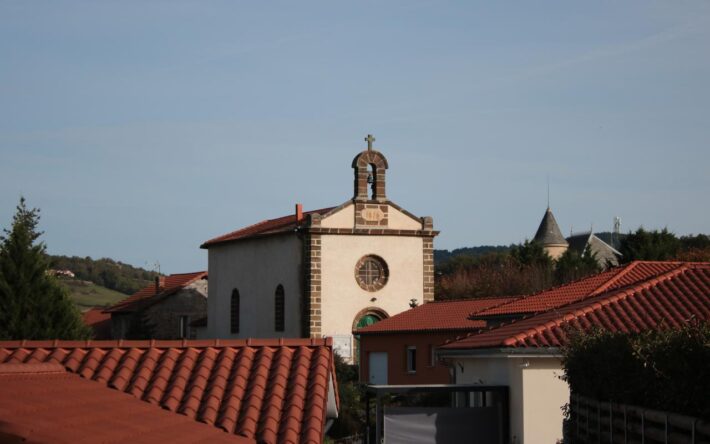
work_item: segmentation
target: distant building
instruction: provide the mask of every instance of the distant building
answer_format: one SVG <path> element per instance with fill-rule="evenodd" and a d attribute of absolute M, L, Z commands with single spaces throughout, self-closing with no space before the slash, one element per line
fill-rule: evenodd
<path fill-rule="evenodd" d="M 210 293 L 206 336 L 210 338 L 283 337 L 333 337 L 335 350 L 348 361 L 354 360 L 353 329 L 376 322 L 408 309 L 412 298 L 421 304 L 434 300 L 433 238 L 438 234 L 430 217 L 418 217 L 395 204 L 386 195 L 386 173 L 388 162 L 384 155 L 372 148 L 373 137 L 367 137 L 368 148 L 356 155 L 351 164 L 354 172 L 354 195 L 337 207 L 304 212 L 301 205 L 297 205 L 294 213 L 279 218 L 266 220 L 207 241 L 201 247 L 208 250 Z M 309 177 L 321 177 L 311 170 Z"/>
<path fill-rule="evenodd" d="M 104 340 L 112 338 L 111 314 L 104 311 L 106 309 L 99 307 L 94 307 L 82 313 L 82 318 L 84 322 L 92 331 L 92 338 L 98 340 Z"/>
<path fill-rule="evenodd" d="M 64 277 L 69 278 L 75 278 L 75 274 L 70 270 L 67 269 L 63 270 L 59 270 L 51 269 L 47 271 L 47 274 L 54 276 Z"/>
<path fill-rule="evenodd" d="M 568 242 L 562 234 L 553 214 L 549 206 L 546 210 L 538 229 L 533 239 L 536 242 L 542 245 L 544 249 L 552 259 L 557 259 L 566 251 L 569 246 Z"/>
<path fill-rule="evenodd" d="M 146 287 L 104 311 L 111 315 L 111 328 L 113 339 L 189 339 L 197 337 L 195 328 L 191 326 L 192 321 L 205 317 L 207 313 L 207 293 L 208 289 L 207 271 L 171 275 L 157 278 L 155 284 Z"/>
<path fill-rule="evenodd" d="M 587 251 L 594 255 L 600 267 L 605 268 L 619 265 L 619 258 L 622 256 L 620 252 L 597 236 L 591 231 L 574 234 L 566 239 L 569 245 L 569 249 L 574 251 L 581 255 L 586 254 Z"/>
<path fill-rule="evenodd" d="M 552 259 L 556 260 L 569 249 L 576 252 L 580 255 L 587 254 L 587 251 L 594 255 L 601 269 L 619 265 L 620 252 L 590 231 L 574 234 L 565 239 L 550 208 L 548 207 L 535 235 L 533 241 L 539 243 Z"/>

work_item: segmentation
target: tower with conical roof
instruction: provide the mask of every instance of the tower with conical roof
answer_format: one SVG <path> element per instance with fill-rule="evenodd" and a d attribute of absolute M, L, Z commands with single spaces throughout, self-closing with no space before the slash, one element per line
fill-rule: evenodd
<path fill-rule="evenodd" d="M 566 239 L 562 234 L 553 214 L 549 206 L 548 206 L 533 240 L 541 244 L 550 257 L 556 259 L 564 253 L 568 249 L 569 245 Z"/>

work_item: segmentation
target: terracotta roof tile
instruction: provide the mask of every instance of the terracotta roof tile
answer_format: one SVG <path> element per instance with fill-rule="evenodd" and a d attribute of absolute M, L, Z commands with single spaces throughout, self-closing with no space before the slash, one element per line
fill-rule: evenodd
<path fill-rule="evenodd" d="M 131 312 L 139 310 L 168 296 L 175 293 L 194 282 L 198 280 L 207 278 L 207 271 L 201 271 L 195 272 L 169 275 L 161 279 L 158 292 L 155 284 L 148 285 L 132 295 L 109 308 L 105 310 L 105 313 L 123 312 Z"/>
<path fill-rule="evenodd" d="M 93 332 L 93 337 L 96 339 L 111 339 L 111 323 L 110 314 L 104 312 L 104 308 L 96 307 L 88 310 L 82 314 L 82 318 L 85 324 L 91 328 Z"/>
<path fill-rule="evenodd" d="M 296 442 L 322 442 L 330 395 L 335 398 L 337 407 L 337 391 L 329 395 L 330 387 L 336 387 L 331 340 L 287 339 L 268 340 L 121 341 L 0 341 L 0 365 L 30 362 L 34 365 L 59 364 L 65 369 L 97 384 L 118 390 L 150 404 L 237 435 L 267 443 Z M 160 435 L 160 441 L 167 441 L 166 436 Z"/>
<path fill-rule="evenodd" d="M 476 330 L 486 327 L 486 322 L 481 320 L 471 320 L 470 315 L 515 299 L 518 297 L 493 297 L 462 300 L 440 301 L 426 303 L 371 325 L 356 330 L 355 334 L 367 334 L 405 332 L 425 332 L 460 330 Z"/>
<path fill-rule="evenodd" d="M 501 325 L 444 346 L 443 349 L 457 349 L 513 347 L 559 347 L 567 342 L 566 330 L 570 328 L 586 330 L 596 326 L 610 331 L 631 332 L 682 326 L 693 320 L 710 321 L 710 263 L 683 263 L 645 262 L 639 267 L 627 268 L 625 275 L 617 275 L 617 280 L 604 288 L 603 292 L 594 294 L 590 297 L 516 321 Z M 544 299 L 545 291 L 538 296 Z M 631 281 L 632 285 L 623 285 Z"/>
<path fill-rule="evenodd" d="M 683 263 L 677 262 L 662 262 L 636 261 L 627 265 L 619 267 L 554 288 L 506 302 L 475 314 L 475 318 L 481 318 L 513 314 L 536 313 L 562 306 L 611 290 L 633 285 L 657 275 L 680 267 Z"/>
<path fill-rule="evenodd" d="M 72 443 L 119 442 L 142 443 L 166 442 L 185 443 L 256 443 L 256 440 L 228 434 L 223 431 L 144 403 L 132 397 L 67 372 L 62 364 L 49 362 L 40 364 L 0 364 L 0 442 L 33 442 Z"/>
<path fill-rule="evenodd" d="M 298 227 L 300 222 L 296 218 L 295 214 L 289 215 L 263 221 L 211 239 L 202 244 L 200 248 L 208 248 L 215 245 L 239 240 L 292 231 Z M 304 222 L 306 216 L 312 214 L 317 213 L 323 215 L 334 209 L 335 207 L 321 209 L 303 212 Z"/>

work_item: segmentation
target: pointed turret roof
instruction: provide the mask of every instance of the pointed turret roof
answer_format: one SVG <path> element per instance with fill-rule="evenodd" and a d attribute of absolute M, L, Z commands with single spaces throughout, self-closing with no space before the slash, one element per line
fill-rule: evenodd
<path fill-rule="evenodd" d="M 548 207 L 533 240 L 543 245 L 568 245 L 568 243 L 562 234 L 550 208 Z"/>

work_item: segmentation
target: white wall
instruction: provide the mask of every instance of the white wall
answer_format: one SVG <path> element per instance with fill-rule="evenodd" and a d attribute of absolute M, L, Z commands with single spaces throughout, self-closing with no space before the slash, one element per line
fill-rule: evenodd
<path fill-rule="evenodd" d="M 327 336 L 350 334 L 357 314 L 366 307 L 376 307 L 382 309 L 391 316 L 409 309 L 410 299 L 415 298 L 422 304 L 423 290 L 423 239 L 416 237 L 388 236 L 321 235 L 321 299 L 322 333 Z M 358 261 L 365 255 L 377 255 L 385 260 L 389 269 L 389 280 L 383 288 L 374 292 L 363 290 L 356 281 L 355 268 Z"/>
<path fill-rule="evenodd" d="M 504 356 L 492 358 L 455 358 L 453 364 L 456 370 L 456 384 L 504 385 L 509 387 L 511 438 L 512 442 L 519 444 L 553 443 L 562 438 L 562 428 L 563 416 L 561 407 L 569 401 L 569 390 L 567 384 L 557 377 L 562 374 L 559 358 L 513 358 Z"/>
<path fill-rule="evenodd" d="M 302 296 L 302 241 L 294 234 L 285 234 L 236 242 L 210 247 L 208 254 L 209 280 L 208 319 L 207 337 L 211 338 L 280 337 L 301 337 L 301 312 L 300 303 Z M 278 284 L 283 285 L 285 292 L 285 332 L 274 331 L 274 294 Z M 234 287 L 239 290 L 241 300 L 240 329 L 238 334 L 230 334 L 230 306 L 231 294 Z"/>

